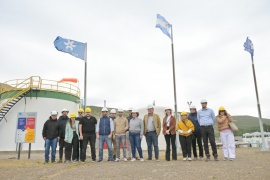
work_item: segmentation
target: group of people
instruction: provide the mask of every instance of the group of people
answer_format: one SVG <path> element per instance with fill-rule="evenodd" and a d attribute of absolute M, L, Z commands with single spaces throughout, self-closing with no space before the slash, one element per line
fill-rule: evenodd
<path fill-rule="evenodd" d="M 124 110 L 119 107 L 116 117 L 116 110 L 112 109 L 109 116 L 107 107 L 102 108 L 102 117 L 98 120 L 92 115 L 89 107 L 85 109 L 85 116 L 83 116 L 84 110 L 79 108 L 77 118 L 75 113 L 70 113 L 70 117 L 68 117 L 68 109 L 62 109 L 62 115 L 57 119 L 58 112 L 52 110 L 50 118 L 44 124 L 42 134 L 45 141 L 45 163 L 49 163 L 49 155 L 51 147 L 51 163 L 56 163 L 56 154 L 57 142 L 59 142 L 59 163 L 63 163 L 63 149 L 65 149 L 65 163 L 76 162 L 80 161 L 84 163 L 86 159 L 86 149 L 89 142 L 91 150 L 91 157 L 93 162 L 103 162 L 103 152 L 105 141 L 108 148 L 108 162 L 116 162 L 120 161 L 120 150 L 123 149 L 123 161 L 144 161 L 141 145 L 142 138 L 145 136 L 147 145 L 148 155 L 147 160 L 152 160 L 153 156 L 152 152 L 154 147 L 154 159 L 159 162 L 159 151 L 158 138 L 161 132 L 164 136 L 166 143 L 166 147 L 165 160 L 170 161 L 172 151 L 172 160 L 177 160 L 176 139 L 176 134 L 178 133 L 183 156 L 183 161 L 191 161 L 191 148 L 193 151 L 194 160 L 203 160 L 205 154 L 205 160 L 210 161 L 210 155 L 208 143 L 209 140 L 212 149 L 212 153 L 214 160 L 218 161 L 218 157 L 213 125 L 217 121 L 221 139 L 223 146 L 223 152 L 224 160 L 229 160 L 233 161 L 235 158 L 235 152 L 234 135 L 229 126 L 228 123 L 232 121 L 232 117 L 227 112 L 224 107 L 220 107 L 216 117 L 213 110 L 207 107 L 207 100 L 201 100 L 201 104 L 202 108 L 197 112 L 195 105 L 190 105 L 190 113 L 181 111 L 181 119 L 178 123 L 176 119 L 172 114 L 172 108 L 165 108 L 165 116 L 162 122 L 158 114 L 154 114 L 154 105 L 148 105 L 147 109 L 148 113 L 144 115 L 143 119 L 139 118 L 139 114 L 138 110 L 130 108 L 128 117 L 123 116 Z M 95 147 L 96 139 L 99 139 L 99 156 L 97 161 Z M 199 149 L 199 157 L 197 153 L 197 144 Z"/>

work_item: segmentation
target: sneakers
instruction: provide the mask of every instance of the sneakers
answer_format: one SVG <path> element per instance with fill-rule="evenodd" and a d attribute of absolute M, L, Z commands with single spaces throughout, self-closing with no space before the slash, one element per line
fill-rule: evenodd
<path fill-rule="evenodd" d="M 133 158 L 132 157 L 131 162 L 135 162 L 136 160 L 137 159 Z"/>
<path fill-rule="evenodd" d="M 99 160 L 96 162 L 101 163 L 103 162 L 103 160 Z"/>
<path fill-rule="evenodd" d="M 159 162 L 159 160 L 160 159 L 156 158 L 156 161 Z"/>
<path fill-rule="evenodd" d="M 140 161 L 143 162 L 145 160 L 142 158 L 140 158 Z"/>
<path fill-rule="evenodd" d="M 206 161 L 210 161 L 210 155 L 208 153 L 206 156 Z"/>
<path fill-rule="evenodd" d="M 51 163 L 54 164 L 56 163 L 55 160 L 52 160 Z"/>
<path fill-rule="evenodd" d="M 92 162 L 96 162 L 96 160 L 94 159 L 92 159 Z"/>
<path fill-rule="evenodd" d="M 67 159 L 65 163 L 68 164 L 71 162 L 68 160 Z"/>
<path fill-rule="evenodd" d="M 188 158 L 183 158 L 183 161 L 186 161 L 187 159 Z"/>
<path fill-rule="evenodd" d="M 47 160 L 45 160 L 44 164 L 48 164 L 49 161 Z"/>
<path fill-rule="evenodd" d="M 115 162 L 119 162 L 119 158 L 117 158 L 116 157 Z"/>
<path fill-rule="evenodd" d="M 81 163 L 85 163 L 85 161 L 81 161 Z"/>
<path fill-rule="evenodd" d="M 123 162 L 127 162 L 128 161 L 127 158 L 122 159 L 125 161 Z"/>
<path fill-rule="evenodd" d="M 225 156 L 223 160 L 225 161 L 228 160 L 227 156 L 226 158 Z"/>
<path fill-rule="evenodd" d="M 188 161 L 192 161 L 192 160 L 189 156 Z"/>
<path fill-rule="evenodd" d="M 74 162 L 72 163 L 78 163 L 78 160 L 76 159 L 72 161 Z"/>

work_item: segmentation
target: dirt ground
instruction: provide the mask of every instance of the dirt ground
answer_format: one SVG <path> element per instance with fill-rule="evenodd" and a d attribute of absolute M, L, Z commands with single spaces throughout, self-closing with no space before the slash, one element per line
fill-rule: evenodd
<path fill-rule="evenodd" d="M 54 164 L 44 164 L 44 156 L 43 152 L 33 152 L 31 155 L 31 159 L 27 159 L 28 155 L 27 152 L 22 152 L 20 161 L 17 158 L 17 152 L 0 152 L 0 179 L 72 179 L 197 179 L 248 179 L 265 180 L 270 179 L 270 152 L 260 152 L 258 148 L 237 148 L 236 151 L 237 159 L 234 161 L 223 161 L 222 149 L 218 149 L 219 159 L 216 163 L 211 156 L 211 161 L 199 161 L 183 162 L 181 156 L 178 156 L 178 161 L 165 161 L 164 158 L 165 151 L 160 151 L 160 162 L 148 161 L 142 162 L 138 161 L 134 162 L 125 162 L 121 161 L 112 163 L 105 161 L 103 163 L 91 162 L 91 158 L 87 159 L 86 163 Z M 145 150 L 144 155 L 144 159 L 148 158 Z M 105 154 L 104 159 L 108 156 Z M 103 152 L 106 153 L 107 149 Z"/>

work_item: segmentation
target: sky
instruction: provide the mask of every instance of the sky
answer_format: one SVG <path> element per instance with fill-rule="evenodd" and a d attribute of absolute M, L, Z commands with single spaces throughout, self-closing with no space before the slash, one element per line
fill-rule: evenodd
<path fill-rule="evenodd" d="M 171 40 L 156 27 L 156 14 L 162 15 L 168 22 L 172 24 L 173 34 L 176 80 L 176 88 L 178 111 L 188 111 L 188 101 L 200 108 L 200 99 L 207 99 L 209 107 L 217 113 L 219 107 L 224 106 L 230 114 L 258 116 L 257 106 L 250 54 L 244 50 L 243 45 L 247 36 L 253 41 L 255 51 L 254 59 L 262 117 L 270 119 L 270 85 L 269 81 L 270 39 L 270 0 L 254 0 L 211 0 L 207 1 L 195 0 L 138 0 L 134 1 L 128 0 L 73 0 L 50 0 L 30 1 L 0 0 L 0 55 L 1 59 L 0 82 L 16 79 L 23 79 L 32 76 L 39 76 L 43 79 L 58 80 L 65 78 L 78 78 L 81 91 L 81 96 L 83 100 L 84 72 L 84 61 L 56 50 L 53 43 L 57 36 L 87 43 L 87 105 L 102 106 L 105 99 L 108 107 L 120 107 L 126 109 L 130 107 L 137 108 L 146 107 L 155 100 L 156 106 L 165 106 L 174 107 L 174 99 L 172 65 Z"/>

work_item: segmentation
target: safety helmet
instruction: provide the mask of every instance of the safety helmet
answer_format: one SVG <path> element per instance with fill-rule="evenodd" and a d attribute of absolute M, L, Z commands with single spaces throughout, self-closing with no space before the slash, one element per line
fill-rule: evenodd
<path fill-rule="evenodd" d="M 101 111 L 102 112 L 108 112 L 108 109 L 105 107 L 103 107 Z"/>
<path fill-rule="evenodd" d="M 75 118 L 76 117 L 76 113 L 74 112 L 73 111 L 70 115 L 70 118 Z"/>
<path fill-rule="evenodd" d="M 110 113 L 115 114 L 116 112 L 116 110 L 115 109 L 111 109 Z"/>
<path fill-rule="evenodd" d="M 69 112 L 65 107 L 63 110 L 62 108 L 62 113 L 65 112 Z"/>
<path fill-rule="evenodd" d="M 132 111 L 134 109 L 131 107 L 127 110 Z"/>
<path fill-rule="evenodd" d="M 84 111 L 81 107 L 79 110 L 78 108 L 78 113 L 83 113 Z"/>
<path fill-rule="evenodd" d="M 118 112 L 123 112 L 125 111 L 121 108 L 118 108 Z"/>
<path fill-rule="evenodd" d="M 132 112 L 133 113 L 138 113 L 138 110 L 137 109 L 133 109 Z"/>
<path fill-rule="evenodd" d="M 190 105 L 189 108 L 192 109 L 196 109 L 196 106 L 194 105 Z"/>
<path fill-rule="evenodd" d="M 90 113 L 91 112 L 91 108 L 87 107 L 85 110 L 86 113 Z"/>
<path fill-rule="evenodd" d="M 187 115 L 187 112 L 183 111 L 181 112 L 181 116 Z"/>
<path fill-rule="evenodd" d="M 168 107 L 167 108 L 166 106 L 165 111 L 168 110 L 172 110 L 172 108 Z"/>
<path fill-rule="evenodd" d="M 202 99 L 201 102 L 202 103 L 207 103 L 207 100 L 206 99 Z"/>
<path fill-rule="evenodd" d="M 58 115 L 58 112 L 57 111 L 53 111 L 52 110 L 51 115 Z"/>
<path fill-rule="evenodd" d="M 219 109 L 219 111 L 225 111 L 226 110 L 222 105 Z"/>
<path fill-rule="evenodd" d="M 150 103 L 147 107 L 147 109 L 153 109 L 155 107 L 151 104 Z"/>

